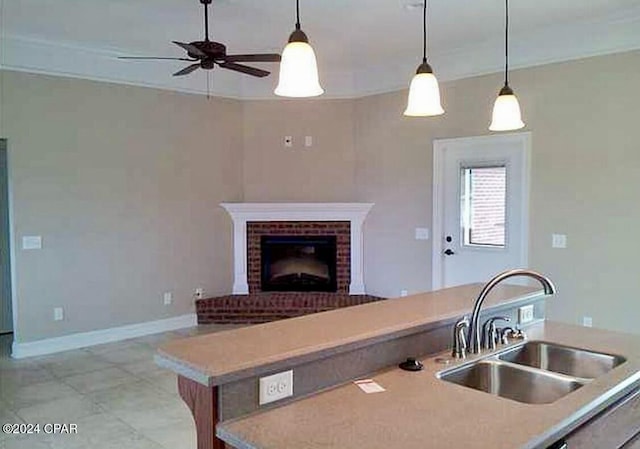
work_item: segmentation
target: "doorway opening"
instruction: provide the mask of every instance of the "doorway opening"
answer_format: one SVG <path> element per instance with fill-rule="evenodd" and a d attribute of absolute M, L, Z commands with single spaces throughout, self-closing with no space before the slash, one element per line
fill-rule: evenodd
<path fill-rule="evenodd" d="M 13 325 L 11 277 L 10 240 L 9 206 L 8 183 L 7 146 L 7 139 L 0 139 L 0 335 L 14 332 Z"/>

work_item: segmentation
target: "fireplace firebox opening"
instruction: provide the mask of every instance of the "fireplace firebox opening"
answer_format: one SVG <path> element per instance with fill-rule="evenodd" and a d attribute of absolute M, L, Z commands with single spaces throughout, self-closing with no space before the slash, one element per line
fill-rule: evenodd
<path fill-rule="evenodd" d="M 304 291 L 337 292 L 336 257 L 336 236 L 276 236 L 262 235 L 261 240 L 261 291 Z"/>

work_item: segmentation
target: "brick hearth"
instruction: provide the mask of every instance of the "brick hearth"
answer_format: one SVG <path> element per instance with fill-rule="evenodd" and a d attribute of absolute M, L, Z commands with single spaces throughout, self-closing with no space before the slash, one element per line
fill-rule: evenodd
<path fill-rule="evenodd" d="M 246 295 L 233 295 L 204 299 L 196 301 L 196 308 L 199 324 L 210 324 L 214 323 L 223 324 L 250 324 L 261 323 L 352 306 L 383 300 L 383 298 L 367 295 L 349 295 L 345 293 L 286 292 L 265 292 Z"/>

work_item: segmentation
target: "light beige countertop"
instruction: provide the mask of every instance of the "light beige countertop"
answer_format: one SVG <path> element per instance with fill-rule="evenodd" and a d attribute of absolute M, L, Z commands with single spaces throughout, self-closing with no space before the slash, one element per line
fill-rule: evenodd
<path fill-rule="evenodd" d="M 640 384 L 640 337 L 550 322 L 545 322 L 528 328 L 528 340 L 542 340 L 624 356 L 627 361 L 608 373 L 550 404 L 536 405 L 517 402 L 437 379 L 437 372 L 453 367 L 435 363 L 435 357 L 424 358 L 425 370 L 418 372 L 407 372 L 394 367 L 383 371 L 371 377 L 387 391 L 368 395 L 351 382 L 280 407 L 222 423 L 217 426 L 218 437 L 239 448 L 270 449 L 363 449 L 432 449 L 452 448 L 485 449 L 544 448 Z"/>
<path fill-rule="evenodd" d="M 483 285 L 478 283 L 400 298 L 382 301 L 212 334 L 172 341 L 160 347 L 155 359 L 158 364 L 195 381 L 208 386 L 218 385 L 255 375 L 258 367 L 266 369 L 275 367 L 284 361 L 298 363 L 366 346 L 376 342 L 392 339 L 458 318 L 471 310 L 474 302 Z M 485 303 L 483 310 L 490 313 L 498 311 L 507 306 L 514 307 L 517 303 L 543 297 L 542 291 L 537 287 L 502 285 L 494 289 Z"/>

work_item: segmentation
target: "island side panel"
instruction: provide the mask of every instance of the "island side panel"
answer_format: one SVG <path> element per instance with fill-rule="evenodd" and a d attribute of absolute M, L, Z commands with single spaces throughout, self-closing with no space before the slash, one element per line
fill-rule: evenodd
<path fill-rule="evenodd" d="M 178 386 L 179 394 L 191 410 L 195 422 L 197 437 L 197 449 L 225 449 L 225 445 L 223 441 L 217 438 L 215 434 L 215 429 L 219 420 L 218 413 L 218 387 L 214 386 L 208 387 L 178 374 Z"/>

